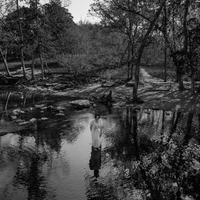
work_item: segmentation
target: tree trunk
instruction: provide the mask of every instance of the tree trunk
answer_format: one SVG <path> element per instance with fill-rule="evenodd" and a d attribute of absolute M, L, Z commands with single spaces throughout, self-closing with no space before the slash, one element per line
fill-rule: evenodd
<path fill-rule="evenodd" d="M 24 52 L 23 47 L 22 45 L 20 49 L 21 61 L 23 73 L 24 78 L 26 79 L 27 77 L 26 76 L 26 72 L 24 60 Z"/>
<path fill-rule="evenodd" d="M 8 76 L 11 76 L 11 74 L 9 70 L 8 64 L 6 58 L 7 57 L 4 57 L 2 49 L 0 47 L 0 52 L 4 65 L 6 72 Z"/>
<path fill-rule="evenodd" d="M 162 114 L 162 121 L 161 132 L 161 136 L 160 143 L 163 144 L 164 135 L 165 123 L 165 112 L 163 109 Z"/>
<path fill-rule="evenodd" d="M 23 73 L 24 78 L 26 79 L 26 72 L 24 60 L 24 44 L 23 44 L 24 42 L 22 28 L 20 20 L 20 15 L 19 4 L 19 0 L 16 0 L 17 11 L 18 15 L 18 23 L 19 29 L 20 41 L 21 39 L 20 44 L 20 54 L 22 67 Z"/>
<path fill-rule="evenodd" d="M 175 34 L 175 14 L 174 7 L 173 5 L 172 14 L 172 31 L 173 45 L 173 51 L 176 51 Z M 176 66 L 175 65 L 176 69 L 176 81 L 178 84 L 178 78 L 179 80 L 178 75 L 178 67 Z"/>
<path fill-rule="evenodd" d="M 128 56 L 127 61 L 128 59 L 127 68 L 127 80 L 130 80 L 130 42 L 129 40 L 128 49 Z"/>
<path fill-rule="evenodd" d="M 190 1 L 191 0 L 186 0 L 185 3 L 185 8 L 184 17 L 183 26 L 184 38 L 185 36 L 184 41 L 184 49 L 187 57 L 188 47 L 188 38 L 189 40 L 188 35 L 187 24 L 187 20 L 188 12 Z"/>
<path fill-rule="evenodd" d="M 133 61 L 134 57 L 134 45 L 132 40 L 131 47 L 131 58 Z M 131 80 L 133 77 L 133 69 L 134 65 L 132 61 L 131 66 L 131 73 L 130 71 L 131 75 Z"/>
<path fill-rule="evenodd" d="M 179 90 L 182 91 L 184 90 L 183 80 L 182 80 L 182 74 L 180 72 L 177 73 L 177 80 L 179 85 Z M 178 70 L 179 71 L 179 70 Z"/>
<path fill-rule="evenodd" d="M 123 64 L 123 60 L 126 54 L 127 54 L 128 48 L 128 44 L 126 48 L 124 51 L 121 56 L 118 66 L 119 67 L 121 67 Z"/>
<path fill-rule="evenodd" d="M 37 40 L 39 52 L 39 56 L 40 60 L 41 68 L 42 79 L 44 79 L 45 75 L 44 66 L 42 55 L 41 42 L 40 37 L 39 39 L 39 35 L 38 32 L 39 34 L 39 29 L 37 29 Z M 38 0 L 35 0 L 36 5 L 35 10 L 36 16 L 36 20 L 37 26 L 39 22 L 38 19 L 38 11 L 37 13 L 38 7 Z"/>
<path fill-rule="evenodd" d="M 141 159 L 140 158 L 140 155 L 138 141 L 138 123 L 137 119 L 138 121 L 137 114 L 137 110 L 135 109 L 133 109 L 131 113 L 132 113 L 132 127 L 133 135 L 135 150 L 137 160 Z"/>
<path fill-rule="evenodd" d="M 5 50 L 5 55 L 4 56 L 7 61 L 7 47 Z"/>
<path fill-rule="evenodd" d="M 4 110 L 7 116 L 8 107 L 8 105 L 10 98 L 10 97 L 12 93 L 10 92 L 8 92 L 6 98 L 6 102 L 4 108 Z"/>
<path fill-rule="evenodd" d="M 165 40 L 164 55 L 164 82 L 168 81 L 167 80 L 167 47 L 166 40 Z M 164 10 L 164 32 L 166 38 L 167 32 L 167 12 L 166 3 L 165 1 Z"/>
<path fill-rule="evenodd" d="M 195 78 L 194 71 L 192 71 L 191 76 L 191 86 L 192 94 L 195 94 Z M 192 70 L 193 70 L 193 69 L 192 68 Z"/>
<path fill-rule="evenodd" d="M 35 80 L 34 67 L 35 69 L 35 61 L 34 54 L 32 54 L 32 61 L 31 70 L 31 74 L 32 80 Z"/>
<path fill-rule="evenodd" d="M 169 143 L 171 139 L 173 134 L 176 130 L 179 120 L 180 122 L 181 114 L 181 113 L 178 109 L 177 114 L 177 116 L 175 112 L 173 112 L 173 115 L 171 123 L 172 125 L 169 132 L 169 136 L 167 140 L 168 144 Z M 175 117 L 176 115 L 176 119 Z"/>
<path fill-rule="evenodd" d="M 40 55 L 40 59 L 41 69 L 42 79 L 44 79 L 45 75 L 44 66 L 43 59 L 41 53 L 40 53 L 39 57 Z"/>
<path fill-rule="evenodd" d="M 185 3 L 184 7 L 185 7 L 184 13 L 183 26 L 184 38 L 185 36 L 184 41 L 184 45 L 185 59 L 185 63 L 187 62 L 188 58 L 188 37 L 187 22 L 188 11 L 190 2 L 190 0 L 186 0 Z M 182 91 L 184 90 L 183 82 L 182 77 L 182 71 L 181 69 L 177 71 L 179 72 L 178 76 L 179 90 Z M 179 67 L 180 69 L 180 66 Z"/>
<path fill-rule="evenodd" d="M 165 0 L 163 0 L 161 5 L 159 9 L 157 11 L 155 15 L 153 20 L 151 22 L 148 29 L 140 46 L 138 51 L 138 55 L 136 60 L 135 75 L 135 84 L 133 88 L 133 101 L 137 101 L 138 98 L 137 95 L 138 88 L 139 82 L 140 66 L 141 60 L 146 43 L 150 33 L 151 33 L 159 16 L 160 16 L 162 10 L 165 3 Z"/>
<path fill-rule="evenodd" d="M 166 43 L 165 41 L 164 55 L 164 82 L 168 81 L 167 80 L 167 50 Z"/>
<path fill-rule="evenodd" d="M 185 135 L 183 141 L 183 145 L 187 145 L 189 142 L 189 141 L 192 137 L 191 133 L 192 125 L 194 114 L 194 112 L 190 111 L 188 115 L 188 117 L 185 131 Z"/>
<path fill-rule="evenodd" d="M 179 66 L 175 66 L 176 68 L 176 83 L 180 82 L 177 80 L 179 80 L 178 67 Z"/>

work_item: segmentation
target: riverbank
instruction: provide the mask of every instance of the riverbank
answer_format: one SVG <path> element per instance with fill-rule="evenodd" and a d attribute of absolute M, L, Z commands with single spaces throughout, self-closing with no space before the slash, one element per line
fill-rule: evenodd
<path fill-rule="evenodd" d="M 113 79 L 103 78 L 99 76 L 95 75 L 89 77 L 82 74 L 71 76 L 73 75 L 53 75 L 49 76 L 44 80 L 39 80 L 31 82 L 27 84 L 21 84 L 18 88 L 19 90 L 28 92 L 37 93 L 45 95 L 49 95 L 53 98 L 70 99 L 81 100 L 89 100 L 93 105 L 93 96 L 97 99 L 102 97 L 103 95 L 107 95 L 112 90 L 113 106 L 114 107 L 135 106 L 139 107 L 155 109 L 168 110 L 174 110 L 181 109 L 185 111 L 198 111 L 200 108 L 199 94 L 192 95 L 189 89 L 190 87 L 190 82 L 185 82 L 186 90 L 182 92 L 178 91 L 178 84 L 171 81 L 165 82 L 161 79 L 153 77 L 144 69 L 142 67 L 140 77 L 140 83 L 138 93 L 140 98 L 144 100 L 144 104 L 138 105 L 131 103 L 132 95 L 132 86 L 122 79 Z"/>
<path fill-rule="evenodd" d="M 79 99 L 88 100 L 92 103 L 93 97 L 98 99 L 112 91 L 113 105 L 115 107 L 133 106 L 156 109 L 172 110 L 181 109 L 188 111 L 189 110 L 197 110 L 200 108 L 199 95 L 192 95 L 189 89 L 190 85 L 189 81 L 185 83 L 186 90 L 182 92 L 178 92 L 178 85 L 172 81 L 175 78 L 171 78 L 165 83 L 162 78 L 161 70 L 157 70 L 157 67 L 142 67 L 140 75 L 140 83 L 138 93 L 140 98 L 144 100 L 144 104 L 138 105 L 132 104 L 131 100 L 132 98 L 132 83 L 127 84 L 126 78 L 125 67 L 116 69 L 111 67 L 98 67 L 98 69 L 85 71 L 85 73 L 80 73 L 70 72 L 65 68 L 52 62 L 49 66 L 48 71 L 46 67 L 46 77 L 43 81 L 41 78 L 41 73 L 40 69 L 36 67 L 35 74 L 37 75 L 35 80 L 22 81 L 15 89 L 26 93 L 28 92 L 36 94 L 48 95 L 53 98 L 68 99 Z M 13 74 L 19 74 L 22 72 L 13 68 Z M 30 65 L 27 69 L 28 76 L 31 77 Z M 173 70 L 169 70 L 169 73 L 173 74 Z M 56 64 L 56 68 L 52 66 Z"/>

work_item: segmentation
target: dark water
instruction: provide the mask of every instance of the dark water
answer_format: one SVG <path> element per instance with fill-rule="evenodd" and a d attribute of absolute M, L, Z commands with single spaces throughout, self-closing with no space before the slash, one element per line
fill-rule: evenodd
<path fill-rule="evenodd" d="M 7 93 L 1 95 L 0 148 L 0 200 L 75 200 L 118 199 L 127 200 L 152 199 L 156 200 L 165 199 L 183 199 L 187 200 L 200 199 L 200 193 L 199 189 L 200 181 L 200 116 L 196 113 L 182 113 L 178 111 L 169 111 L 145 109 L 137 109 L 130 108 L 107 110 L 101 107 L 104 128 L 103 139 L 101 151 L 97 152 L 92 151 L 91 144 L 91 135 L 89 129 L 90 122 L 93 118 L 94 109 L 89 109 L 77 111 L 70 107 L 67 100 L 56 100 L 50 97 L 34 96 L 30 94 Z M 91 162 L 95 163 L 100 158 L 96 168 L 99 174 L 98 178 L 94 178 L 94 170 L 91 170 Z"/>

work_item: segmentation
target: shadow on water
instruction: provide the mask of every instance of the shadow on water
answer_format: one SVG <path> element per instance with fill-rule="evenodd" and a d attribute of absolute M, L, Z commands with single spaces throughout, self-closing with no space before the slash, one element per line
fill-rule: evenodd
<path fill-rule="evenodd" d="M 91 124 L 94 120 L 93 110 L 89 109 L 76 111 L 70 107 L 67 100 L 55 100 L 51 97 L 13 92 L 8 92 L 0 96 L 1 101 L 0 110 L 1 117 L 0 126 L 0 200 L 12 199 L 17 200 L 42 200 L 46 199 L 53 200 L 67 200 L 123 199 L 162 200 L 200 199 L 199 185 L 200 181 L 200 115 L 192 112 L 186 113 L 179 111 L 170 111 L 146 109 L 135 109 L 131 107 L 120 109 L 104 110 L 101 117 L 102 134 L 100 148 L 94 148 L 91 132 Z"/>

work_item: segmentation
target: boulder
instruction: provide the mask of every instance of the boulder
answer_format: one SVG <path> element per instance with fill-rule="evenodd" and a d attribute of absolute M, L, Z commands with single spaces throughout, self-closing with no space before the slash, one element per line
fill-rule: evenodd
<path fill-rule="evenodd" d="M 70 104 L 77 109 L 89 108 L 91 105 L 90 101 L 88 100 L 73 100 L 75 101 L 71 101 Z"/>

